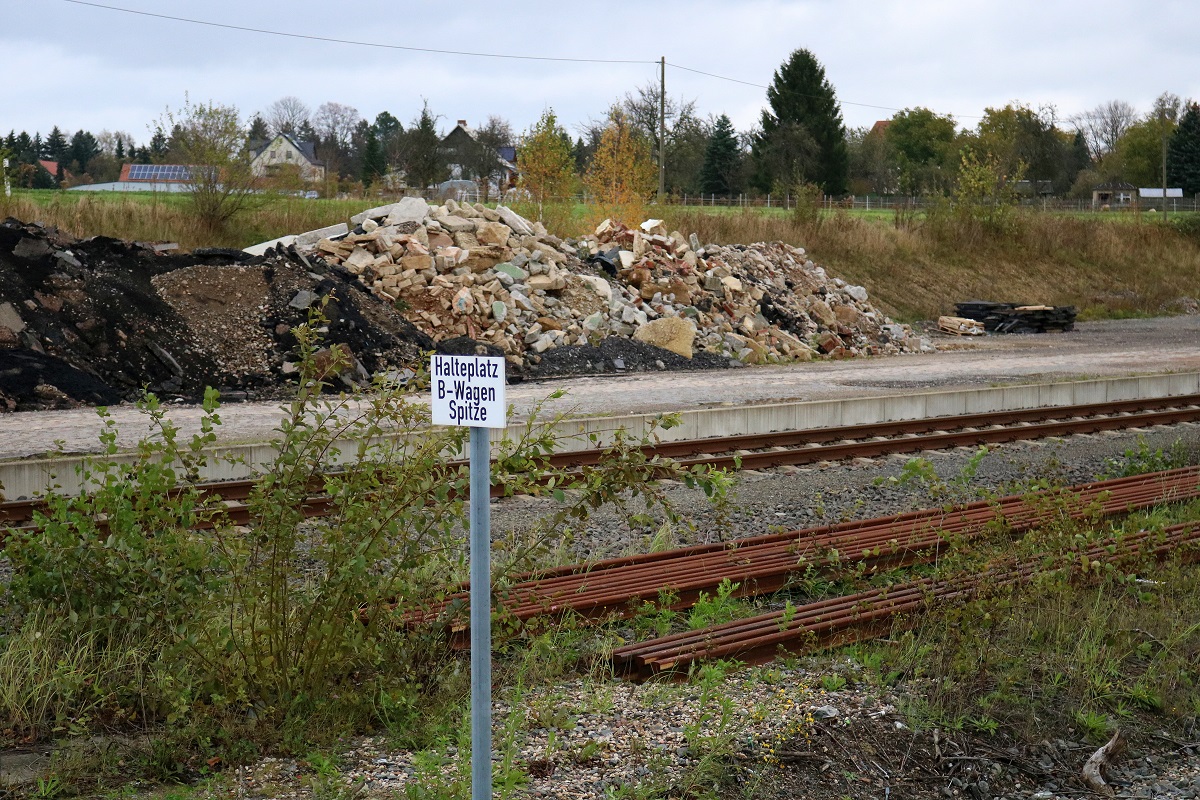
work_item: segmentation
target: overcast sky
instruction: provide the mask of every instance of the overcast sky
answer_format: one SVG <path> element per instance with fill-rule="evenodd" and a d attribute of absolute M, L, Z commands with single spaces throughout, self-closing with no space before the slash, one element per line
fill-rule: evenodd
<path fill-rule="evenodd" d="M 205 0 L 98 0 L 105 5 L 226 24 L 381 44 L 530 56 L 645 61 L 640 64 L 550 62 L 447 55 L 297 39 L 203 26 L 52 0 L 0 0 L 0 130 L 122 130 L 145 142 L 148 123 L 189 96 L 236 106 L 247 117 L 285 95 L 295 95 L 314 109 L 326 100 L 351 105 L 368 119 L 387 109 L 407 125 L 426 99 L 446 131 L 459 118 L 475 124 L 496 113 L 522 132 L 549 106 L 572 132 L 589 117 L 596 118 L 621 94 L 658 78 L 657 59 L 763 86 L 795 48 L 808 48 L 824 64 L 850 127 L 869 125 L 903 107 L 926 106 L 972 126 L 985 107 L 1016 101 L 1055 105 L 1061 119 L 1116 98 L 1145 111 L 1163 90 L 1200 100 L 1200 1 L 1089 0 L 810 0 L 799 2 L 760 0 L 678 0 L 449 3 Z M 753 126 L 766 102 L 764 89 L 667 67 L 668 95 L 694 100 L 701 115 L 727 113 L 740 130 Z"/>

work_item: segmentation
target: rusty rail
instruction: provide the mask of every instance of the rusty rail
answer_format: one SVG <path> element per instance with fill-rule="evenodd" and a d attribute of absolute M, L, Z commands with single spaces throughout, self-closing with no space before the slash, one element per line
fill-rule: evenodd
<path fill-rule="evenodd" d="M 950 540 L 971 541 L 995 527 L 1018 535 L 1063 514 L 1074 519 L 1114 515 L 1167 502 L 1178 502 L 1200 496 L 1200 467 L 1081 484 L 1062 491 L 1008 496 L 947 509 L 931 509 L 712 544 L 570 566 L 516 577 L 516 582 L 495 592 L 498 615 L 523 624 L 540 617 L 573 613 L 589 619 L 625 618 L 636 613 L 641 602 L 669 598 L 664 606 L 679 609 L 693 606 L 702 592 L 712 595 L 724 579 L 737 584 L 732 596 L 745 597 L 776 592 L 810 569 L 827 576 L 848 568 L 864 568 L 868 574 L 934 560 Z M 465 642 L 469 587 L 465 585 L 439 605 L 405 615 L 409 625 L 435 622 L 449 627 L 454 644 Z M 1067 500 L 1061 508 L 1052 502 L 1061 496 Z"/>
<path fill-rule="evenodd" d="M 722 467 L 763 468 L 967 446 L 1145 426 L 1200 421 L 1200 395 L 1181 396 L 933 418 L 857 426 L 847 426 L 661 443 L 643 449 L 649 455 L 678 459 L 683 466 L 706 464 Z M 256 483 L 254 479 L 193 484 L 205 496 L 224 501 L 221 519 L 237 525 L 251 522 L 247 501 Z M 0 502 L 0 528 L 29 527 L 37 512 L 46 508 L 42 499 Z M 596 464 L 605 452 L 600 448 L 552 455 L 550 463 L 557 468 L 583 468 Z M 316 479 L 302 508 L 308 518 L 331 514 L 333 499 L 320 493 L 320 481 Z M 463 462 L 451 461 L 445 467 L 450 470 L 463 466 Z M 504 486 L 493 486 L 494 495 L 504 495 Z"/>
<path fill-rule="evenodd" d="M 933 605 L 976 596 L 990 589 L 1000 590 L 1014 585 L 1040 572 L 1053 572 L 1064 567 L 1045 570 L 1033 560 L 994 566 L 980 574 L 937 580 L 928 578 L 830 599 L 697 630 L 662 637 L 618 648 L 611 657 L 616 670 L 627 677 L 643 680 L 659 673 L 683 671 L 697 662 L 729 658 L 751 664 L 769 662 L 781 652 L 806 653 L 885 635 L 899 625 L 910 625 Z M 1163 560 L 1177 554 L 1186 564 L 1200 560 L 1200 522 L 1194 521 L 1168 527 L 1162 531 L 1142 531 L 1120 538 L 1113 538 L 1073 554 L 1078 561 L 1117 563 L 1148 557 Z"/>

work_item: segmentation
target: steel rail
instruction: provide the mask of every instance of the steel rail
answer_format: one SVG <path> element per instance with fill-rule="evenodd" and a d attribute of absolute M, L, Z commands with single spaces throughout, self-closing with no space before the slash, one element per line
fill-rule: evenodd
<path fill-rule="evenodd" d="M 932 561 L 951 540 L 971 541 L 996 526 L 1017 535 L 1062 514 L 1074 518 L 1117 515 L 1148 506 L 1200 497 L 1200 468 L 1185 468 L 1166 472 L 1095 482 L 1035 496 L 1012 495 L 989 502 L 977 502 L 951 509 L 934 509 L 853 522 L 559 568 L 544 574 L 529 574 L 497 592 L 495 602 L 500 614 L 512 621 L 526 623 L 540 616 L 574 613 L 590 619 L 626 617 L 636 613 L 640 601 L 668 598 L 665 606 L 678 609 L 692 606 L 703 592 L 711 595 L 724 580 L 738 584 L 732 596 L 752 596 L 780 590 L 810 568 L 826 576 L 861 566 L 869 573 Z M 460 584 L 460 591 L 435 606 L 404 615 L 409 624 L 437 622 L 448 627 L 456 644 L 465 636 L 466 586 Z M 1051 502 L 1058 497 L 1068 498 L 1068 508 L 1055 508 Z"/>
<path fill-rule="evenodd" d="M 702 660 L 736 659 L 745 663 L 766 663 L 781 652 L 804 653 L 876 637 L 894 629 L 899 615 L 924 613 L 935 603 L 976 596 L 990 588 L 1004 589 L 1041 572 L 1052 572 L 1059 568 L 1044 569 L 1040 559 L 1021 563 L 994 566 L 977 576 L 959 576 L 938 580 L 926 578 L 887 588 L 866 591 L 706 628 L 645 641 L 614 650 L 612 658 L 615 669 L 628 677 L 644 679 L 662 672 L 681 671 Z M 1170 526 L 1162 531 L 1143 531 L 1098 543 L 1083 551 L 1072 551 L 1064 555 L 1089 562 L 1120 563 L 1146 556 L 1161 560 L 1178 554 L 1187 564 L 1200 560 L 1200 521 Z"/>
<path fill-rule="evenodd" d="M 668 458 L 700 452 L 707 455 L 676 460 L 683 467 L 706 465 L 729 468 L 763 468 L 986 444 L 1137 427 L 1200 421 L 1200 394 L 1173 397 L 947 417 L 859 426 L 850 426 L 660 443 L 643 449 L 647 455 Z M 221 519 L 232 524 L 245 524 L 251 521 L 248 499 L 259 481 L 250 479 L 191 484 L 203 498 L 222 501 Z M 38 512 L 44 512 L 47 504 L 41 499 L 0 502 L 0 528 L 28 529 Z M 309 486 L 310 496 L 302 503 L 305 517 L 327 516 L 335 506 L 334 499 L 322 493 L 322 480 L 316 477 Z M 559 469 L 597 464 L 607 451 L 596 449 L 551 455 L 550 464 Z M 1019 427 L 976 428 L 990 421 L 1004 420 Z M 444 466 L 449 472 L 463 467 L 466 462 L 450 461 Z M 500 483 L 492 488 L 496 495 L 503 495 L 506 489 Z M 1028 420 L 1048 418 L 1059 421 L 1030 424 Z M 1111 416 L 1097 417 L 1106 407 Z M 878 440 L 886 434 L 903 437 Z M 735 452 L 755 448 L 762 452 Z"/>

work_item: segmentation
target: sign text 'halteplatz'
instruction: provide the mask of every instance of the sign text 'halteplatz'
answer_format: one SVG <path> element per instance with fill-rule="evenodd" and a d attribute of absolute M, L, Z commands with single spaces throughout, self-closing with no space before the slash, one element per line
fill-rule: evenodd
<path fill-rule="evenodd" d="M 502 428 L 506 427 L 505 362 L 503 358 L 493 357 L 432 355 L 431 367 L 432 421 L 436 425 Z"/>

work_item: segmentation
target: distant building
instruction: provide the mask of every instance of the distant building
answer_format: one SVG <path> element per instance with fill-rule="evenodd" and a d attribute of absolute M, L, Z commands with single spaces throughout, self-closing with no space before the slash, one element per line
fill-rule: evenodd
<path fill-rule="evenodd" d="M 456 126 L 442 139 L 442 147 L 448 153 L 451 160 L 449 164 L 451 180 L 462 180 L 464 171 L 463 165 L 454 162 L 455 154 L 465 151 L 476 144 L 475 134 L 468 126 L 466 120 L 457 120 Z M 517 177 L 516 148 L 511 146 L 504 146 L 497 149 L 497 171 L 492 174 L 498 178 L 496 187 L 502 192 L 515 186 Z"/>
<path fill-rule="evenodd" d="M 1116 208 L 1129 207 L 1137 201 L 1137 187 L 1130 183 L 1122 181 L 1110 181 L 1095 186 L 1092 193 L 1092 208 L 1099 208 L 1103 207 Z"/>
<path fill-rule="evenodd" d="M 105 183 L 87 184 L 71 187 L 71 191 L 101 192 L 105 191 L 126 192 L 162 192 L 175 193 L 192 191 L 192 167 L 187 165 L 169 164 L 133 164 L 127 163 L 122 165 L 118 181 Z"/>
<path fill-rule="evenodd" d="M 40 159 L 39 163 L 47 172 L 57 180 L 60 178 L 59 172 L 60 166 L 59 162 L 45 159 Z M 63 167 L 61 178 L 63 182 L 69 182 L 73 180 L 73 175 Z"/>
<path fill-rule="evenodd" d="M 280 133 L 270 140 L 250 143 L 250 150 L 252 158 L 251 167 L 254 174 L 260 176 L 270 176 L 286 166 L 293 165 L 297 168 L 302 179 L 311 182 L 323 182 L 325 175 L 325 164 L 316 158 L 314 142 L 298 142 L 288 134 Z"/>

